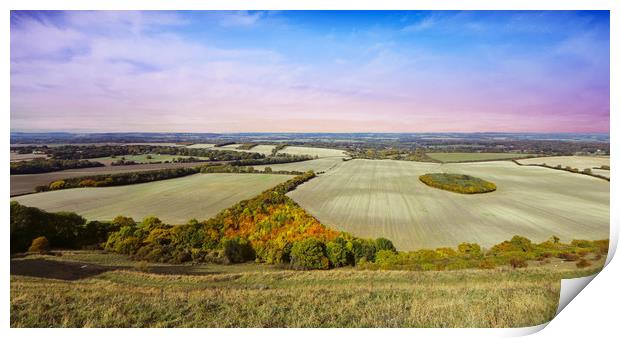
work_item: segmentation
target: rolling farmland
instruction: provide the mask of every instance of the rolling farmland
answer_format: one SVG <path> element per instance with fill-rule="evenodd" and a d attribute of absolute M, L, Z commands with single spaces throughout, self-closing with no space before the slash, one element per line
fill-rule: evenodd
<path fill-rule="evenodd" d="M 129 216 L 139 220 L 147 216 L 156 216 L 165 222 L 179 224 L 194 218 L 201 220 L 208 218 L 239 201 L 253 197 L 259 193 L 291 178 L 290 175 L 248 174 L 198 174 L 185 177 L 133 185 L 99 188 L 82 188 L 45 192 L 12 198 L 23 205 L 38 207 L 48 211 L 74 211 L 88 219 L 99 220 L 110 220 L 118 215 Z"/>
<path fill-rule="evenodd" d="M 483 161 L 502 160 L 520 158 L 526 157 L 531 155 L 527 154 L 515 153 L 479 153 L 475 152 L 469 153 L 444 153 L 438 152 L 436 153 L 430 152 L 426 154 L 427 156 L 438 161 L 446 163 L 453 162 L 462 162 Z"/>
<path fill-rule="evenodd" d="M 447 246 L 452 247 L 466 241 L 478 243 L 484 246 L 490 246 L 518 234 L 536 241 L 543 241 L 554 235 L 567 240 L 578 238 L 591 239 L 607 238 L 609 234 L 609 183 L 596 178 L 537 167 L 523 167 L 511 162 L 490 162 L 443 164 L 382 160 L 351 160 L 290 192 L 290 196 L 309 212 L 327 225 L 363 237 L 385 237 L 391 239 L 399 250 L 407 250 Z M 477 195 L 463 195 L 428 187 L 418 180 L 418 176 L 430 172 L 442 172 L 472 175 L 496 183 L 498 191 Z"/>

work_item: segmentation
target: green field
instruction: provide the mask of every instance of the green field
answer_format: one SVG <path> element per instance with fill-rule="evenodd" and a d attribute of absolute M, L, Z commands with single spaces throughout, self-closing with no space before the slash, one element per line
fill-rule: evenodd
<path fill-rule="evenodd" d="M 425 154 L 431 158 L 441 162 L 466 162 L 481 161 L 502 160 L 520 158 L 531 156 L 530 154 L 514 153 L 475 153 L 477 152 L 469 153 L 454 153 L 430 152 Z"/>
<path fill-rule="evenodd" d="M 120 160 L 124 158 L 125 161 L 133 161 L 137 163 L 142 163 L 163 162 L 167 161 L 172 162 L 176 158 L 187 158 L 191 156 L 170 155 L 154 154 L 142 154 L 140 155 L 125 155 L 113 157 L 104 157 L 89 159 L 91 161 L 100 162 L 107 165 L 110 165 L 110 163 Z M 208 160 L 208 158 L 204 158 L 202 159 Z M 147 158 L 148 155 L 151 158 Z"/>
<path fill-rule="evenodd" d="M 576 238 L 591 239 L 607 238 L 609 233 L 609 182 L 592 177 L 538 167 L 520 166 L 511 162 L 488 162 L 444 164 L 383 160 L 351 160 L 304 184 L 287 194 L 325 225 L 360 236 L 372 238 L 383 237 L 391 239 L 399 250 L 410 250 L 424 248 L 453 247 L 462 242 L 473 242 L 488 247 L 516 235 L 525 236 L 537 242 L 543 241 L 554 235 L 568 241 Z M 444 172 L 470 175 L 496 183 L 497 189 L 494 193 L 469 195 L 459 194 L 428 187 L 417 178 L 427 172 Z"/>
<path fill-rule="evenodd" d="M 141 219 L 147 216 L 157 216 L 165 222 L 179 224 L 194 218 L 201 220 L 206 219 L 241 200 L 251 198 L 272 187 L 293 177 L 286 175 L 252 174 L 197 174 L 185 177 L 134 185 L 99 188 L 81 188 L 47 192 L 21 196 L 11 199 L 25 205 L 38 207 L 48 211 L 74 211 L 88 219 L 103 220 L 110 220 L 118 215 L 130 216 L 136 219 Z"/>
<path fill-rule="evenodd" d="M 62 257 L 36 256 L 11 260 L 10 301 L 10 327 L 521 327 L 541 324 L 553 319 L 558 303 L 561 278 L 574 278 L 593 274 L 599 270 L 604 259 L 590 268 L 578 270 L 572 262 L 554 264 L 533 262 L 526 269 L 498 268 L 491 270 L 471 270 L 428 272 L 400 271 L 364 271 L 351 268 L 326 271 L 300 271 L 278 270 L 273 267 L 255 264 L 230 265 L 175 265 L 155 264 L 140 267 L 147 272 L 136 271 L 135 264 L 118 255 L 83 252 L 77 254 L 65 253 Z"/>

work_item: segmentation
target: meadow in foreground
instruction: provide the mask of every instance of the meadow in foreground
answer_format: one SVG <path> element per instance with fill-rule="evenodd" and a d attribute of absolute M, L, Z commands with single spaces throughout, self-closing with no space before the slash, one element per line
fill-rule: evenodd
<path fill-rule="evenodd" d="M 12 260 L 11 293 L 11 327 L 520 327 L 540 324 L 552 320 L 557 308 L 561 278 L 572 278 L 598 273 L 604 258 L 588 269 L 577 269 L 574 262 L 556 261 L 540 267 L 535 262 L 525 269 L 499 268 L 491 270 L 467 270 L 434 272 L 394 271 L 368 271 L 346 268 L 324 271 L 302 271 L 282 270 L 272 266 L 255 264 L 225 265 L 137 265 L 120 255 L 91 252 L 69 253 L 59 256 L 33 256 Z M 64 264 L 63 271 L 80 270 L 73 278 L 44 276 L 44 264 Z M 98 269 L 95 273 L 88 275 L 84 271 Z"/>

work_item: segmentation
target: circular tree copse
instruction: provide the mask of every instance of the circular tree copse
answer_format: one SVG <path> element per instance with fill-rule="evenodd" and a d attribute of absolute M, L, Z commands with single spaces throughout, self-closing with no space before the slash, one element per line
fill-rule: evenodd
<path fill-rule="evenodd" d="M 436 188 L 464 194 L 469 194 L 486 193 L 495 191 L 497 187 L 494 183 L 472 176 L 461 174 L 435 173 L 429 173 L 419 177 L 420 181 L 429 186 Z"/>

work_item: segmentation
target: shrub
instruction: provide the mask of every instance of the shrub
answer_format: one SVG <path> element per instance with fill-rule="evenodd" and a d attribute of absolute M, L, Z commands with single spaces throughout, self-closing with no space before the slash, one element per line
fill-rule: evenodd
<path fill-rule="evenodd" d="M 149 265 L 147 261 L 142 260 L 135 263 L 134 268 L 136 270 L 142 272 L 148 272 L 150 269 Z"/>
<path fill-rule="evenodd" d="M 79 182 L 79 186 L 82 187 L 94 187 L 96 185 L 96 181 L 95 181 L 91 179 L 84 179 Z"/>
<path fill-rule="evenodd" d="M 294 243 L 291 250 L 291 265 L 297 268 L 306 269 L 329 269 L 329 261 L 326 255 L 326 248 L 324 243 L 315 238 L 311 237 Z"/>
<path fill-rule="evenodd" d="M 42 236 L 41 236 L 34 239 L 28 250 L 28 252 L 39 253 L 44 253 L 49 251 L 49 243 L 46 237 Z"/>
<path fill-rule="evenodd" d="M 465 243 L 465 242 L 458 245 L 458 250 L 459 254 L 470 257 L 476 257 L 481 255 L 481 248 L 478 244 L 472 243 Z"/>
<path fill-rule="evenodd" d="M 378 252 L 384 250 L 396 252 L 396 248 L 395 247 L 391 241 L 385 238 L 378 238 L 375 240 L 375 244 L 376 252 Z"/>
<path fill-rule="evenodd" d="M 255 253 L 252 247 L 249 242 L 245 239 L 237 237 L 231 238 L 226 238 L 226 237 L 222 239 L 222 247 L 224 256 L 227 261 L 231 263 L 240 263 L 252 260 L 255 258 Z"/>
<path fill-rule="evenodd" d="M 54 190 L 63 189 L 65 186 L 65 181 L 63 180 L 57 180 L 59 181 L 55 181 L 49 184 L 49 188 L 50 190 Z"/>
<path fill-rule="evenodd" d="M 381 250 L 376 253 L 375 263 L 382 269 L 389 269 L 393 268 L 397 265 L 399 265 L 399 259 L 398 255 L 395 251 L 389 250 Z"/>
<path fill-rule="evenodd" d="M 479 268 L 484 269 L 494 269 L 496 266 L 495 262 L 493 260 L 489 259 L 485 259 L 481 261 L 479 265 Z"/>
<path fill-rule="evenodd" d="M 515 256 L 511 258 L 509 262 L 513 269 L 520 268 L 524 268 L 528 266 L 528 264 L 525 258 L 519 256 Z"/>
<path fill-rule="evenodd" d="M 579 258 L 580 257 L 576 254 L 565 252 L 561 252 L 563 253 L 558 254 L 558 257 L 566 261 L 577 261 Z"/>
<path fill-rule="evenodd" d="M 577 267 L 579 268 L 583 268 L 588 267 L 592 265 L 588 260 L 584 259 L 580 259 L 576 264 Z"/>

